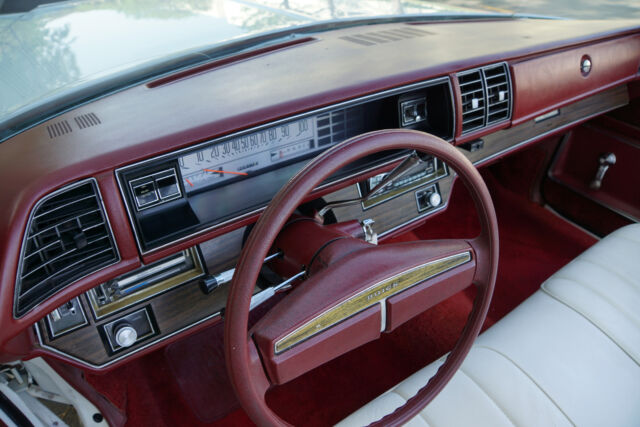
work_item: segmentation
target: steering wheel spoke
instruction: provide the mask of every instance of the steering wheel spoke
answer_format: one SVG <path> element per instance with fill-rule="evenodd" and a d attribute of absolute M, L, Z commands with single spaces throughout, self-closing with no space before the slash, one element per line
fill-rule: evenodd
<path fill-rule="evenodd" d="M 353 349 L 379 337 L 380 333 L 389 331 L 470 285 L 474 276 L 476 263 L 472 247 L 465 240 L 439 240 L 437 241 L 414 242 L 377 246 L 367 245 L 340 257 L 338 250 L 328 251 L 338 260 L 313 275 L 295 289 L 254 326 L 252 333 L 261 353 L 270 377 L 275 383 L 284 383 Z M 344 239 L 337 244 L 338 249 L 354 248 Z"/>
<path fill-rule="evenodd" d="M 389 332 L 413 317 L 474 283 L 478 288 L 472 312 L 458 342 L 437 374 L 416 396 L 380 422 L 385 425 L 398 425 L 406 422 L 424 408 L 447 383 L 461 364 L 478 334 L 487 313 L 497 272 L 498 246 L 497 221 L 489 193 L 479 173 L 461 153 L 441 139 L 421 132 L 402 130 L 390 130 L 370 133 L 353 138 L 333 147 L 312 161 L 283 187 L 262 215 L 248 239 L 241 255 L 228 299 L 225 332 L 225 350 L 229 374 L 239 400 L 253 421 L 260 425 L 286 425 L 265 403 L 264 394 L 269 385 L 284 383 L 336 357 L 379 337 L 381 333 Z M 355 236 L 359 232 L 357 224 L 325 226 L 315 218 L 292 217 L 293 213 L 309 193 L 339 169 L 362 157 L 383 151 L 408 148 L 436 156 L 449 165 L 470 190 L 483 231 L 475 240 L 442 240 L 411 242 L 375 246 Z M 296 286 L 248 332 L 247 327 L 253 289 L 265 256 L 275 246 L 284 256 L 273 264 L 274 270 L 287 277 L 305 270 L 307 278 Z"/>
<path fill-rule="evenodd" d="M 409 320 L 470 286 L 473 282 L 477 267 L 477 261 L 475 251 L 466 241 L 444 240 L 433 242 L 421 242 L 428 248 L 431 244 L 437 247 L 445 245 L 460 249 L 456 251 L 443 251 L 442 255 L 425 264 L 422 268 L 418 269 L 415 284 L 402 291 L 386 299 L 386 325 L 385 332 L 390 332 Z"/>

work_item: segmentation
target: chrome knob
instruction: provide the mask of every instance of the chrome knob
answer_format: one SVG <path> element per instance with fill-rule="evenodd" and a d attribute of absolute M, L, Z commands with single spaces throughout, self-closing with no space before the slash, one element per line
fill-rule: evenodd
<path fill-rule="evenodd" d="M 599 157 L 598 161 L 599 165 L 598 169 L 594 178 L 589 185 L 592 190 L 598 190 L 601 188 L 603 179 L 604 179 L 605 175 L 611 166 L 615 165 L 617 159 L 615 153 L 605 153 Z"/>
<path fill-rule="evenodd" d="M 429 197 L 429 202 L 432 207 L 436 207 L 440 205 L 442 201 L 441 195 L 436 192 L 433 192 Z"/>
<path fill-rule="evenodd" d="M 132 326 L 128 325 L 122 325 L 116 329 L 115 334 L 115 342 L 121 347 L 128 347 L 132 345 L 136 342 L 137 338 L 137 331 Z"/>
<path fill-rule="evenodd" d="M 589 57 L 585 56 L 581 61 L 581 63 L 580 68 L 583 75 L 585 76 L 590 73 L 590 72 L 592 68 L 592 63 Z"/>

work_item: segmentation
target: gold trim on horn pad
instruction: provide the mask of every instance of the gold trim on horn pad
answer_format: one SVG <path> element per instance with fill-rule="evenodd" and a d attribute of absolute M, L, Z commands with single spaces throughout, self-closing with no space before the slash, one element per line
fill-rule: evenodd
<path fill-rule="evenodd" d="M 426 263 L 379 282 L 365 289 L 327 310 L 277 341 L 275 345 L 275 353 L 279 354 L 360 312 L 376 304 L 383 302 L 388 298 L 449 270 L 471 261 L 471 252 L 468 251 Z"/>

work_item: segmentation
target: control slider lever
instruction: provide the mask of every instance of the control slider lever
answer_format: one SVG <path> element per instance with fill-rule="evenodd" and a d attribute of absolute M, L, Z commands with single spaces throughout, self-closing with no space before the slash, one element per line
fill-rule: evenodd
<path fill-rule="evenodd" d="M 235 272 L 235 268 L 233 268 L 214 275 L 209 275 L 205 277 L 200 280 L 200 285 L 201 289 L 205 294 L 209 294 L 220 287 L 222 285 L 231 282 L 232 279 Z M 264 263 L 268 262 L 283 255 L 281 251 L 268 256 L 264 259 Z"/>
<path fill-rule="evenodd" d="M 304 270 L 287 279 L 279 284 L 265 289 L 253 295 L 251 300 L 250 309 L 251 310 L 263 303 L 274 296 L 280 291 L 286 290 L 291 287 L 291 283 L 301 277 L 305 275 L 306 272 Z"/>
<path fill-rule="evenodd" d="M 609 168 L 616 163 L 617 159 L 614 153 L 607 153 L 599 156 L 599 167 L 594 178 L 589 186 L 593 190 L 598 190 L 601 188 L 604 177 Z"/>
<path fill-rule="evenodd" d="M 362 197 L 355 199 L 334 201 L 327 204 L 317 213 L 321 218 L 329 211 L 335 208 L 347 206 L 368 201 L 370 199 L 380 193 L 399 180 L 403 177 L 415 170 L 416 167 L 425 163 L 422 157 L 415 151 L 410 154 L 396 167 L 391 171 L 367 194 Z"/>

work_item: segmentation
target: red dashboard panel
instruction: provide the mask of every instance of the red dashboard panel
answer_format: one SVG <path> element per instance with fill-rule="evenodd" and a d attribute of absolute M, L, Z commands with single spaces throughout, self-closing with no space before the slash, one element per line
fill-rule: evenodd
<path fill-rule="evenodd" d="M 0 180 L 3 184 L 0 203 L 4 210 L 0 218 L 0 333 L 0 354 L 19 356 L 28 341 L 28 332 L 34 323 L 59 305 L 104 281 L 136 267 L 141 261 L 114 177 L 114 169 L 242 129 L 383 90 L 496 62 L 524 60 L 512 66 L 515 104 L 514 123 L 519 123 L 544 111 L 637 76 L 640 43 L 637 22 L 598 21 L 588 25 L 575 21 L 515 20 L 488 22 L 425 24 L 429 31 L 425 37 L 365 47 L 348 43 L 341 37 L 362 30 L 357 28 L 325 33 L 312 42 L 292 46 L 179 78 L 131 88 L 84 105 L 18 135 L 0 145 Z M 72 284 L 20 319 L 12 317 L 13 295 L 20 248 L 29 212 L 41 197 L 64 185 L 88 177 L 97 177 L 120 252 L 121 262 Z M 60 120 L 72 121 L 75 115 L 94 112 L 101 120 L 101 125 L 79 130 L 54 139 L 47 133 L 46 126 Z M 229 231 L 230 227 L 201 234 L 197 239 L 146 256 L 146 262 Z M 592 57 L 594 68 L 587 78 L 580 76 L 579 59 L 586 53 Z M 38 167 L 30 167 L 33 153 L 38 153 Z M 305 79 L 290 78 L 295 73 Z M 259 74 L 260 79 L 246 79 Z"/>
<path fill-rule="evenodd" d="M 515 125 L 595 93 L 633 79 L 638 75 L 640 63 L 640 36 L 632 36 L 580 47 L 514 64 L 512 70 L 514 101 L 514 109 L 511 124 Z M 588 57 L 592 64 L 590 73 L 582 73 L 581 68 L 581 60 Z"/>

